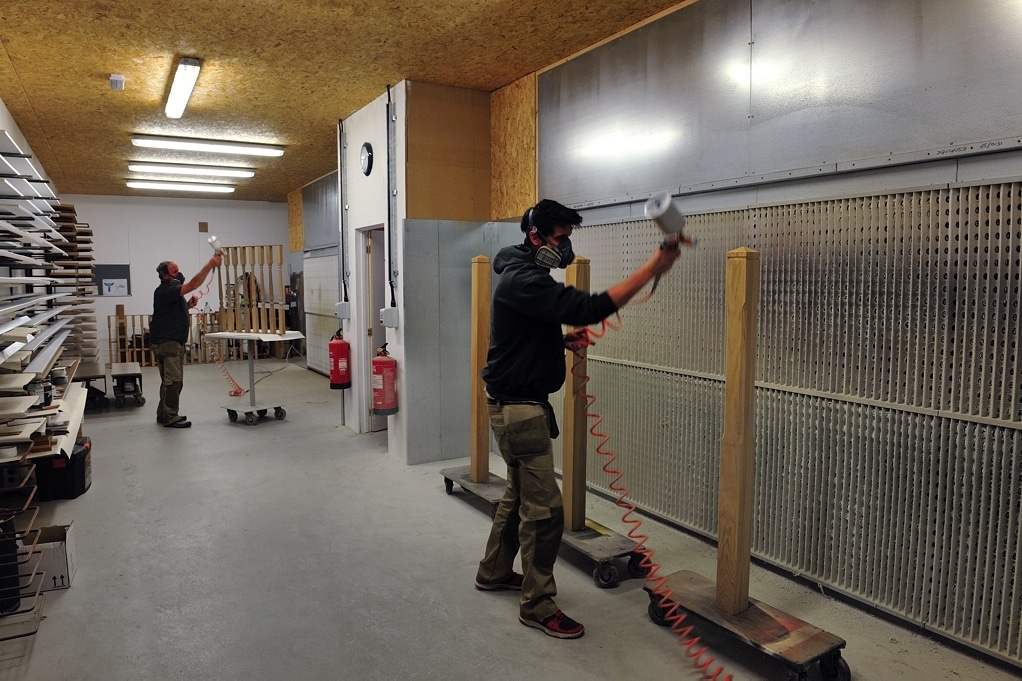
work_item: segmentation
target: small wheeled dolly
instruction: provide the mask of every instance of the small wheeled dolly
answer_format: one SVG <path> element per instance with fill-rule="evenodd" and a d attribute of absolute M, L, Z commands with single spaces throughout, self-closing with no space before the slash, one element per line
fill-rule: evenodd
<path fill-rule="evenodd" d="M 612 588 L 618 585 L 620 578 L 620 572 L 613 560 L 628 556 L 627 571 L 632 578 L 643 579 L 650 571 L 641 564 L 642 554 L 636 551 L 637 543 L 624 536 L 620 535 L 593 521 L 587 519 L 584 529 L 576 531 L 565 528 L 563 535 L 563 543 L 588 557 L 595 562 L 593 577 L 596 585 L 601 588 Z"/>
<path fill-rule="evenodd" d="M 132 399 L 137 406 L 143 406 L 146 401 L 142 393 L 142 377 L 140 364 L 136 361 L 126 363 L 112 363 L 110 367 L 115 405 L 119 407 L 124 407 L 128 399 Z"/>
<path fill-rule="evenodd" d="M 274 406 L 254 404 L 250 404 L 243 407 L 239 405 L 231 405 L 223 406 L 226 410 L 229 419 L 231 423 L 238 421 L 240 415 L 244 414 L 244 422 L 249 425 L 254 425 L 260 420 L 268 417 L 269 412 L 272 408 L 275 420 L 283 420 L 286 416 L 286 411 L 283 407 L 278 405 Z"/>
<path fill-rule="evenodd" d="M 490 518 L 495 516 L 497 505 L 502 497 L 507 483 L 503 478 L 489 474 L 487 480 L 483 482 L 476 482 L 471 479 L 471 465 L 440 470 L 440 474 L 444 477 L 445 490 L 448 495 L 453 494 L 455 482 L 465 491 L 474 494 L 488 502 L 490 506 Z"/>
<path fill-rule="evenodd" d="M 751 598 L 747 609 L 735 615 L 727 614 L 715 606 L 715 583 L 692 571 L 681 571 L 668 576 L 661 590 L 673 592 L 673 599 L 663 603 L 661 597 L 648 586 L 643 587 L 650 597 L 648 615 L 653 622 L 662 626 L 671 626 L 668 613 L 676 603 L 681 614 L 696 616 L 699 620 L 713 625 L 783 664 L 786 668 L 788 681 L 808 681 L 811 664 L 818 663 L 822 679 L 829 681 L 850 681 L 852 672 L 839 651 L 847 645 L 844 640 L 797 618 Z"/>
<path fill-rule="evenodd" d="M 602 588 L 611 588 L 619 585 L 620 573 L 613 560 L 628 556 L 627 571 L 634 578 L 643 578 L 649 572 L 641 566 L 641 554 L 635 552 L 636 542 L 617 534 L 593 521 L 587 520 L 585 529 L 578 531 L 564 530 L 563 543 L 585 555 L 596 563 L 593 575 L 596 585 Z M 465 491 L 474 494 L 490 504 L 490 518 L 495 516 L 497 506 L 503 496 L 507 483 L 503 478 L 490 474 L 485 482 L 477 482 L 471 479 L 471 465 L 440 470 L 447 494 L 453 494 L 455 483 Z"/>

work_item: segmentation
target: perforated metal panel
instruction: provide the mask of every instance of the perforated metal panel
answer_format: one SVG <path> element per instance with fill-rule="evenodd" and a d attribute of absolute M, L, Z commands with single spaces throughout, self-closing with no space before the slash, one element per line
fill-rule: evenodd
<path fill-rule="evenodd" d="M 762 283 L 757 364 L 754 553 L 769 562 L 1015 664 L 1022 664 L 1022 455 L 1022 378 L 1018 377 L 1019 293 L 1022 253 L 1022 184 L 1010 183 L 771 206 L 689 217 L 688 230 L 700 238 L 699 246 L 686 252 L 649 302 L 624 308 L 624 329 L 599 340 L 589 353 L 590 384 L 635 502 L 645 509 L 711 537 L 716 534 L 719 443 L 722 422 L 725 254 L 745 244 L 761 251 Z M 660 234 L 648 220 L 576 229 L 576 250 L 592 258 L 592 289 L 606 289 L 640 264 L 660 240 Z M 590 451 L 589 483 L 608 491 L 601 458 Z"/>

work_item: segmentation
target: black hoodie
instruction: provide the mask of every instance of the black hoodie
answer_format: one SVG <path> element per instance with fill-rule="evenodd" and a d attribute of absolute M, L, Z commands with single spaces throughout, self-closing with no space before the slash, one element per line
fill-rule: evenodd
<path fill-rule="evenodd" d="M 491 336 L 486 366 L 481 374 L 490 395 L 499 400 L 525 400 L 543 402 L 563 385 L 566 373 L 562 325 L 585 326 L 601 321 L 616 311 L 617 307 L 606 292 L 591 294 L 565 285 L 555 280 L 548 269 L 535 263 L 533 250 L 524 244 L 501 248 L 494 260 L 493 268 L 499 277 L 492 299 Z"/>

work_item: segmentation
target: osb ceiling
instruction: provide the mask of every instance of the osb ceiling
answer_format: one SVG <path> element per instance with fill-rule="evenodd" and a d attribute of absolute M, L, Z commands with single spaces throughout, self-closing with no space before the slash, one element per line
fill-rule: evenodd
<path fill-rule="evenodd" d="M 492 91 L 600 41 L 678 3 L 674 0 L 309 0 L 182 0 L 172 2 L 146 0 L 4 0 L 0 15 L 0 96 L 60 194 L 200 196 L 126 188 L 128 161 L 169 161 L 246 166 L 257 170 L 253 179 L 239 180 L 234 195 L 200 195 L 246 200 L 285 201 L 287 193 L 336 169 L 336 124 L 404 79 Z M 287 147 L 282 158 L 177 156 L 131 146 L 132 132 L 271 143 Z M 163 110 L 172 70 L 183 55 L 201 58 L 204 67 L 183 118 L 166 119 Z M 108 80 L 113 73 L 124 75 L 124 91 L 113 91 Z"/>

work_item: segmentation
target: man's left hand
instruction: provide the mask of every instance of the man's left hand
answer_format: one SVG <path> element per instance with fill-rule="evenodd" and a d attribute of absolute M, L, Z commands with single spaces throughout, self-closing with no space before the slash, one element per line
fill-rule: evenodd
<path fill-rule="evenodd" d="M 594 343 L 590 340 L 588 334 L 583 330 L 578 331 L 574 331 L 564 335 L 564 344 L 565 348 L 573 352 L 580 350 L 590 345 L 594 345 Z"/>

